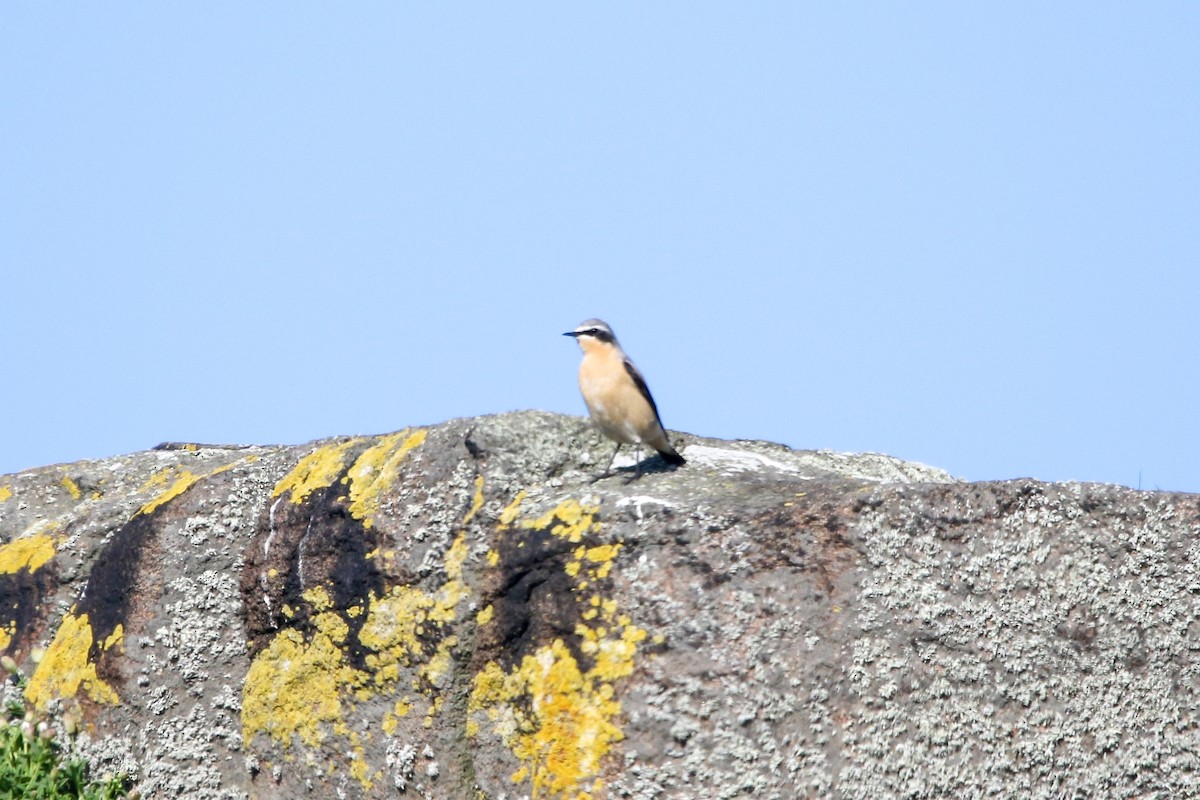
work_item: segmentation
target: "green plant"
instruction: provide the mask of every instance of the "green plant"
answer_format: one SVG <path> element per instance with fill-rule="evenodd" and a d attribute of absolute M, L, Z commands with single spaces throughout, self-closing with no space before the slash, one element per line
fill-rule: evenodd
<path fill-rule="evenodd" d="M 98 781 L 90 781 L 88 764 L 80 759 L 64 759 L 60 746 L 53 739 L 53 731 L 44 723 L 35 726 L 30 719 L 24 719 L 24 709 L 20 709 L 21 714 L 6 724 L 0 724 L 0 800 L 123 800 L 130 798 L 128 782 L 122 777 Z"/>

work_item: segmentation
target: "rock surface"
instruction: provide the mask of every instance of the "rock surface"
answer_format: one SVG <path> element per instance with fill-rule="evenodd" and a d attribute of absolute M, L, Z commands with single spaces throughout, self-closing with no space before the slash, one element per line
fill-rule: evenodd
<path fill-rule="evenodd" d="M 84 721 L 72 746 L 104 770 L 126 770 L 146 798 L 420 797 L 431 798 L 964 798 L 1184 797 L 1200 795 L 1198 497 L 1026 480 L 968 485 L 934 469 L 881 456 L 801 452 L 770 444 L 675 437 L 689 463 L 674 471 L 655 459 L 592 482 L 612 451 L 580 418 L 520 411 L 377 436 L 332 439 L 291 448 L 181 446 L 0 476 L 0 646 L 30 678 L 22 700 L 55 720 L 67 713 Z M 9 681 L 3 700 L 23 693 Z"/>

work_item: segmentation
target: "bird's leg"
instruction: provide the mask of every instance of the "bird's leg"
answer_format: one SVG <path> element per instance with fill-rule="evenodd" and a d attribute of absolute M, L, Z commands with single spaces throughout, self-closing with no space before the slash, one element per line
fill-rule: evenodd
<path fill-rule="evenodd" d="M 622 446 L 619 442 L 605 471 L 592 480 L 593 483 L 609 475 L 616 457 Z"/>
<path fill-rule="evenodd" d="M 639 480 L 642 475 L 641 466 L 641 443 L 639 442 L 635 444 L 635 475 L 626 479 L 625 484 L 627 485 L 637 480 Z"/>
<path fill-rule="evenodd" d="M 606 469 L 605 473 L 606 475 L 611 473 L 616 457 L 620 450 L 623 445 L 620 443 L 618 443 L 610 460 L 609 464 Z"/>

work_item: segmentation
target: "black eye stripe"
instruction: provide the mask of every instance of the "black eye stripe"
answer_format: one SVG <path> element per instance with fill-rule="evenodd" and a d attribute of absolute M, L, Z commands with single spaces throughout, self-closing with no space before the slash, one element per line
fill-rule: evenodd
<path fill-rule="evenodd" d="M 602 342 L 614 342 L 615 338 L 610 330 L 604 328 L 594 327 L 584 329 L 582 328 L 577 330 L 572 334 L 577 337 L 592 337 Z"/>

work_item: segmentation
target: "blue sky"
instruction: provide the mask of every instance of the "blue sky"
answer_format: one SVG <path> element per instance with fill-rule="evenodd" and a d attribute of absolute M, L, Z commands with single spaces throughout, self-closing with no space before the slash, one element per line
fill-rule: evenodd
<path fill-rule="evenodd" d="M 575 383 L 578 349 L 560 334 L 591 315 L 607 319 L 648 378 L 667 427 L 711 437 L 773 439 L 795 447 L 881 452 L 942 467 L 969 480 L 1031 476 L 1200 492 L 1196 349 L 1200 327 L 1200 6 L 1192 3 L 319 4 L 8 4 L 0 13 L 0 265 L 0 336 L 6 380 L 0 399 L 0 472 L 145 449 L 163 440 L 288 444 L 527 407 L 584 414 Z"/>

